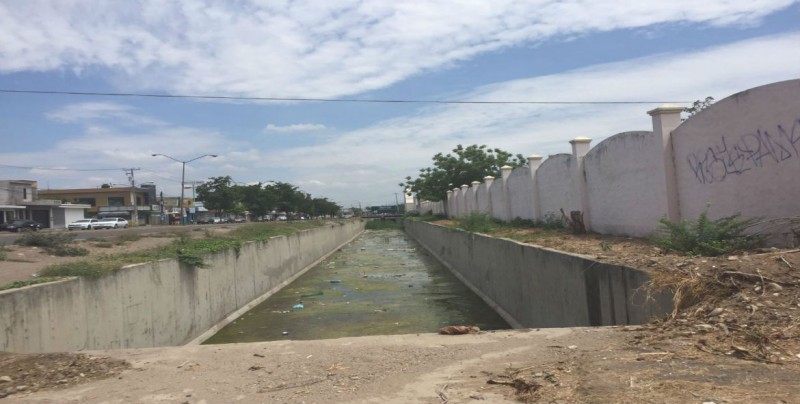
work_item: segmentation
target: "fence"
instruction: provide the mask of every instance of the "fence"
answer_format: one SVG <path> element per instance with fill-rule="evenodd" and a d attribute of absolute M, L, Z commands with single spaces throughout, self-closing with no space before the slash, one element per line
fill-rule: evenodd
<path fill-rule="evenodd" d="M 489 177 L 448 191 L 447 201 L 419 203 L 418 210 L 423 213 L 446 214 L 450 217 L 458 217 L 473 212 L 485 212 L 495 218 L 506 221 L 516 218 L 542 220 L 552 215 L 561 216 L 561 212 L 582 211 L 586 228 L 599 233 L 636 236 L 647 236 L 657 228 L 659 219 L 666 216 L 671 220 L 694 219 L 707 209 L 711 218 L 739 214 L 744 218 L 760 217 L 770 224 L 768 230 L 777 244 L 798 245 L 800 182 L 796 177 L 800 172 L 800 80 L 790 80 L 754 88 L 727 97 L 683 122 L 681 118 L 682 107 L 666 105 L 647 112 L 652 118 L 653 131 L 620 132 L 591 147 L 591 138 L 577 138 L 571 141 L 572 153 L 551 155 L 546 160 L 537 155 L 529 156 L 527 166 L 518 168 L 504 167 L 500 178 Z"/>

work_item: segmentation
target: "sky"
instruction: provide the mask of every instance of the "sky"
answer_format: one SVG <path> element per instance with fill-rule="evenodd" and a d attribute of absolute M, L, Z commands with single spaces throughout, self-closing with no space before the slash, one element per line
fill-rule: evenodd
<path fill-rule="evenodd" d="M 129 185 L 126 170 L 133 168 L 136 184 L 151 182 L 167 196 L 178 196 L 184 163 L 186 182 L 228 175 L 238 184 L 289 182 L 315 197 L 325 197 L 346 207 L 394 204 L 403 191 L 398 184 L 431 164 L 435 153 L 448 153 L 457 145 L 483 144 L 525 156 L 570 153 L 569 139 L 590 137 L 593 145 L 619 132 L 652 129 L 647 111 L 667 102 L 685 106 L 712 95 L 717 100 L 756 86 L 800 77 L 800 1 L 784 0 L 512 0 L 472 1 L 296 0 L 177 1 L 0 0 L 0 179 L 38 180 L 40 189 L 86 188 Z M 480 105 L 448 102 L 491 101 Z M 126 96 L 121 94 L 155 95 L 171 97 Z"/>

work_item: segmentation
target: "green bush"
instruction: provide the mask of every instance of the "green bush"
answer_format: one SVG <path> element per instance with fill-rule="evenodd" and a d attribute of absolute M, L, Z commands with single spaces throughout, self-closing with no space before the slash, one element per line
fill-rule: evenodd
<path fill-rule="evenodd" d="M 678 223 L 673 223 L 666 217 L 661 217 L 659 230 L 661 234 L 653 239 L 654 243 L 663 249 L 681 252 L 689 255 L 708 256 L 716 256 L 753 248 L 764 242 L 763 236 L 745 234 L 744 230 L 760 220 L 756 218 L 744 220 L 739 219 L 740 214 L 729 216 L 714 220 L 709 219 L 707 210 L 700 215 L 696 221 L 690 221 L 682 220 Z"/>
<path fill-rule="evenodd" d="M 76 234 L 60 233 L 27 232 L 15 241 L 15 244 L 24 246 L 47 247 L 56 247 L 65 245 L 74 242 Z"/>

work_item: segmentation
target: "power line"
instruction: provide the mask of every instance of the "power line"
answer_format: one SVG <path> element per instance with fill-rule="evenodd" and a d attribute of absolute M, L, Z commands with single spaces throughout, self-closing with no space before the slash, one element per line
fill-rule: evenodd
<path fill-rule="evenodd" d="M 610 105 L 633 104 L 688 104 L 693 101 L 474 101 L 440 100 L 389 99 L 344 99 L 297 97 L 254 97 L 232 96 L 196 95 L 133 93 L 91 92 L 40 90 L 22 90 L 0 89 L 0 93 L 7 93 L 51 95 L 97 96 L 114 97 L 132 97 L 155 98 L 224 100 L 253 101 L 292 102 L 325 102 L 348 103 L 383 103 L 406 104 L 530 104 L 553 105 Z"/>
<path fill-rule="evenodd" d="M 144 169 L 141 171 L 145 172 L 150 173 L 150 176 L 158 177 L 159 178 L 170 181 L 180 183 L 181 181 L 180 179 L 172 177 L 165 176 L 158 173 L 152 170 Z"/>

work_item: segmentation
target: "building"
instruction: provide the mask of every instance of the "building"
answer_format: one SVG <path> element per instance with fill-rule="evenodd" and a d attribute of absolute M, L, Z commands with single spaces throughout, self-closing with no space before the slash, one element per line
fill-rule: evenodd
<path fill-rule="evenodd" d="M 84 212 L 89 206 L 84 204 L 74 203 L 65 203 L 60 200 L 40 199 L 36 181 L 26 180 L 0 180 L 0 224 L 17 219 L 27 219 L 39 222 L 46 228 L 66 228 L 67 224 L 84 217 Z"/>
<path fill-rule="evenodd" d="M 65 203 L 82 204 L 90 206 L 86 212 L 86 217 L 120 217 L 125 218 L 133 224 L 152 224 L 160 222 L 161 206 L 157 203 L 155 185 L 147 184 L 138 187 L 106 187 L 82 189 L 60 189 L 38 190 L 39 196 L 58 200 Z"/>

